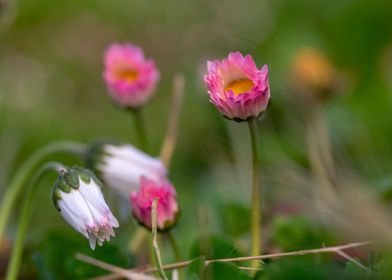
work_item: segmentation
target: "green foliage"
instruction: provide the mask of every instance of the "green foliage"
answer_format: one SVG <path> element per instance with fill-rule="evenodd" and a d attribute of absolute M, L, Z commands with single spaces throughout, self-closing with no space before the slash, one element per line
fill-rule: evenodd
<path fill-rule="evenodd" d="M 367 274 L 365 270 L 354 263 L 350 261 L 347 261 L 342 275 L 344 279 L 355 279 L 360 280 L 365 279 L 367 278 Z"/>
<path fill-rule="evenodd" d="M 329 279 L 327 274 L 323 266 L 317 265 L 312 261 L 307 258 L 303 258 L 300 260 L 301 257 L 294 259 L 284 259 L 272 262 L 268 264 L 263 267 L 263 271 L 257 275 L 256 279 L 265 280 L 315 280 L 313 279 L 321 280 L 325 280 Z"/>
<path fill-rule="evenodd" d="M 378 180 L 374 185 L 375 189 L 379 195 L 382 199 L 388 202 L 391 202 L 392 200 L 392 176 L 390 175 L 388 175 Z"/>
<path fill-rule="evenodd" d="M 107 271 L 95 267 L 75 259 L 75 253 L 81 253 L 93 257 L 111 264 L 123 267 L 131 267 L 132 263 L 132 257 L 119 249 L 119 247 L 106 243 L 101 247 L 97 247 L 94 252 L 88 248 L 88 242 L 79 235 L 73 234 L 66 234 L 63 232 L 52 232 L 43 238 L 43 242 L 39 245 L 36 251 L 33 255 L 33 261 L 37 269 L 40 279 L 51 279 L 55 280 L 68 279 L 85 279 L 100 275 L 107 274 Z"/>
<path fill-rule="evenodd" d="M 193 244 L 191 248 L 190 257 L 193 258 L 200 256 L 204 256 L 195 259 L 192 263 L 190 268 L 188 268 L 188 279 L 248 279 L 247 274 L 238 269 L 237 265 L 241 265 L 241 261 L 234 264 L 224 263 L 213 263 L 204 268 L 202 262 L 206 259 L 215 259 L 239 257 L 240 255 L 233 243 L 226 239 L 219 236 L 212 236 L 197 239 Z"/>
<path fill-rule="evenodd" d="M 328 245 L 332 240 L 331 235 L 325 230 L 319 227 L 316 227 L 303 217 L 299 216 L 292 216 L 288 217 L 284 216 L 279 216 L 274 219 L 272 223 L 271 229 L 272 233 L 272 243 L 280 248 L 285 251 L 289 251 L 298 250 L 309 248 L 317 248 L 324 244 L 324 245 Z"/>
<path fill-rule="evenodd" d="M 206 280 L 246 280 L 251 279 L 247 274 L 239 269 L 237 265 L 229 263 L 213 263 L 209 265 L 208 265 L 205 270 L 203 279 Z"/>
<path fill-rule="evenodd" d="M 242 204 L 232 202 L 222 205 L 220 210 L 221 218 L 223 229 L 225 233 L 234 237 L 237 237 L 241 235 L 249 232 L 250 224 L 250 219 L 246 217 L 250 217 L 250 208 Z"/>
<path fill-rule="evenodd" d="M 267 1 L 251 0 L 244 5 L 242 1 L 228 0 L 222 5 L 213 1 L 160 0 L 152 5 L 147 1 L 89 1 L 72 0 L 64 1 L 40 0 L 0 1 L 0 25 L 1 35 L 0 74 L 0 194 L 5 190 L 13 171 L 38 147 L 55 140 L 70 138 L 88 143 L 95 138 L 109 137 L 135 143 L 136 139 L 129 116 L 110 104 L 102 78 L 102 53 L 111 41 L 128 41 L 143 46 L 147 56 L 155 59 L 162 75 L 156 96 L 144 110 L 152 151 L 157 155 L 165 132 L 167 115 L 170 111 L 171 76 L 175 72 L 186 73 L 187 85 L 178 143 L 169 179 L 182 183 L 176 185 L 184 216 L 176 228 L 187 252 L 197 230 L 197 209 L 207 196 L 220 198 L 215 215 L 210 215 L 208 223 L 222 236 L 201 237 L 191 245 L 190 257 L 222 258 L 235 257 L 249 253 L 237 251 L 234 241 L 249 232 L 249 209 L 245 204 L 221 202 L 226 198 L 210 179 L 233 169 L 224 170 L 228 164 L 242 165 L 244 161 L 234 162 L 239 156 L 248 152 L 246 144 L 236 141 L 243 136 L 227 133 L 236 125 L 223 120 L 209 103 L 202 80 L 206 59 L 222 57 L 230 51 L 239 50 L 253 55 L 258 66 L 269 63 L 272 103 L 264 120 L 260 145 L 263 177 L 267 182 L 266 195 L 280 192 L 265 171 L 276 165 L 284 173 L 287 162 L 294 161 L 306 176 L 310 170 L 301 118 L 303 108 L 293 102 L 294 90 L 290 85 L 290 66 L 294 55 L 301 47 L 316 47 L 323 51 L 341 74 L 343 88 L 342 97 L 321 108 L 331 131 L 333 150 L 342 166 L 347 166 L 372 186 L 387 203 L 392 201 L 391 157 L 392 153 L 391 67 L 392 13 L 390 0 L 371 1 L 367 0 L 329 1 L 294 0 Z M 59 218 L 55 209 L 46 202 L 48 190 L 43 190 L 33 220 L 28 240 L 33 244 L 42 239 L 32 257 L 40 279 L 82 279 L 104 274 L 102 270 L 74 259 L 74 253 L 80 252 L 122 267 L 132 266 L 132 256 L 122 251 L 129 237 L 120 231 L 129 224 L 122 224 L 115 241 L 90 251 L 87 240 L 72 230 L 41 235 L 50 220 Z M 296 257 L 266 262 L 257 279 L 363 279 L 364 271 L 351 262 L 339 263 L 329 254 L 321 256 Z M 270 222 L 268 244 L 285 251 L 298 250 L 332 244 L 343 238 L 297 216 L 266 218 Z M 202 279 L 204 273 L 212 279 L 243 279 L 247 274 L 239 271 L 235 264 L 212 264 L 204 271 L 201 258 L 196 258 L 188 270 L 189 279 Z M 385 273 L 384 279 L 392 279 L 392 257 L 383 256 L 366 264 L 377 273 Z M 75 164 L 74 159 L 63 155 L 52 159 L 71 165 Z"/>
<path fill-rule="evenodd" d="M 198 238 L 191 247 L 190 253 L 190 257 L 193 258 L 201 256 L 205 256 L 207 259 L 230 258 L 235 257 L 239 257 L 240 255 L 233 243 L 227 239 L 223 237 L 214 235 L 214 236 Z"/>
<path fill-rule="evenodd" d="M 193 260 L 191 264 L 188 266 L 187 270 L 187 274 L 186 279 L 189 280 L 196 280 L 203 279 L 203 275 L 205 267 L 204 268 L 205 257 L 203 256 Z"/>

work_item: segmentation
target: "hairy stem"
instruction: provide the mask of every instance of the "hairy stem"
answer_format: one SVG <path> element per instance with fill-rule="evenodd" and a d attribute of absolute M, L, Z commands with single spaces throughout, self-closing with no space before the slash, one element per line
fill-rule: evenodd
<path fill-rule="evenodd" d="M 138 145 L 140 149 L 147 153 L 149 152 L 149 144 L 144 120 L 140 109 L 131 109 L 128 111 L 133 114 Z M 135 233 L 129 242 L 129 248 L 132 253 L 136 254 L 147 238 L 147 234 L 148 232 L 138 227 L 136 234 Z"/>
<path fill-rule="evenodd" d="M 344 250 L 370 245 L 376 243 L 373 241 L 367 241 L 363 242 L 359 242 L 351 243 L 343 245 L 303 250 L 287 252 L 270 254 L 254 256 L 249 256 L 233 258 L 217 259 L 212 259 L 204 261 L 204 266 L 208 266 L 210 263 L 217 262 L 238 262 L 254 260 L 275 259 L 283 257 L 297 256 L 301 256 L 310 254 L 333 253 L 338 254 Z M 187 260 L 185 261 L 163 265 L 160 269 L 168 270 L 175 269 L 183 268 L 188 266 L 195 260 Z M 132 268 L 131 271 L 136 271 L 140 273 L 153 273 L 158 271 L 158 267 L 153 267 L 147 268 L 145 266 L 141 267 Z M 108 280 L 118 279 L 117 275 L 106 275 L 93 279 Z M 84 260 L 79 257 L 78 260 Z"/>
<path fill-rule="evenodd" d="M 260 202 L 261 186 L 259 170 L 260 169 L 259 162 L 258 154 L 257 133 L 257 121 L 254 117 L 248 121 L 250 134 L 252 150 L 252 191 L 251 226 L 251 236 L 252 240 L 251 251 L 251 255 L 260 255 L 261 249 L 261 209 Z M 259 267 L 259 262 L 257 261 L 252 262 L 252 267 Z"/>
<path fill-rule="evenodd" d="M 155 197 L 152 203 L 151 209 L 152 229 L 153 240 L 152 243 L 153 243 L 154 255 L 155 260 L 158 270 L 160 277 L 164 280 L 168 280 L 168 279 L 162 267 L 162 262 L 158 243 L 157 238 L 157 206 L 159 199 L 159 198 Z"/>
<path fill-rule="evenodd" d="M 38 188 L 38 184 L 40 180 L 47 171 L 52 170 L 58 170 L 63 167 L 60 163 L 51 162 L 46 164 L 36 172 L 32 180 L 32 183 L 29 188 L 26 195 L 25 195 L 20 216 L 19 226 L 18 227 L 15 241 L 12 250 L 10 262 L 9 262 L 6 276 L 5 280 L 13 280 L 18 279 L 18 275 L 20 270 L 20 266 L 21 262 L 26 231 L 31 214 L 32 206 L 34 199 L 35 193 Z"/>
<path fill-rule="evenodd" d="M 75 258 L 82 261 L 103 269 L 113 272 L 114 274 L 111 279 L 123 278 L 127 279 L 138 280 L 157 280 L 159 279 L 148 275 L 127 270 L 107 263 L 93 258 L 79 253 L 75 255 Z"/>
<path fill-rule="evenodd" d="M 27 159 L 17 171 L 9 185 L 1 202 L 0 211 L 0 241 L 4 236 L 4 232 L 12 209 L 19 194 L 25 185 L 27 181 L 36 168 L 50 155 L 55 153 L 64 152 L 72 153 L 77 155 L 82 156 L 85 150 L 85 146 L 81 143 L 69 141 L 61 141 L 59 142 L 55 142 L 47 145 L 38 150 Z"/>
<path fill-rule="evenodd" d="M 148 153 L 149 151 L 149 147 L 148 138 L 147 136 L 145 124 L 142 113 L 140 110 L 131 110 L 134 116 L 135 127 L 136 131 L 139 148 Z"/>

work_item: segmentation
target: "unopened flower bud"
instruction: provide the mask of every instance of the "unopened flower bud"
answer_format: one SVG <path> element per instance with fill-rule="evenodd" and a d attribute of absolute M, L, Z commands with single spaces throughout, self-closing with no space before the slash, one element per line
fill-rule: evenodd
<path fill-rule="evenodd" d="M 86 237 L 89 241 L 90 247 L 94 250 L 97 242 L 101 246 L 105 240 L 110 241 L 110 236 L 114 236 L 113 228 L 119 227 L 119 224 L 106 203 L 100 188 L 100 182 L 91 171 L 81 168 L 75 167 L 73 168 L 64 168 L 58 178 L 53 189 L 52 196 L 53 203 L 60 212 L 64 219 L 76 230 Z"/>
<path fill-rule="evenodd" d="M 122 196 L 128 198 L 132 190 L 138 190 L 140 187 L 140 180 L 141 176 L 145 176 L 153 180 L 158 181 L 166 177 L 167 171 L 160 159 L 152 157 L 129 144 L 114 144 L 102 142 L 93 144 L 88 152 L 87 165 L 94 170 L 107 186 L 115 191 Z"/>
<path fill-rule="evenodd" d="M 130 196 L 132 211 L 133 215 L 139 223 L 149 229 L 151 229 L 152 224 L 151 215 L 151 209 L 152 203 L 155 198 L 158 198 L 157 211 L 157 229 L 161 231 L 170 229 L 176 222 L 180 212 L 175 190 L 172 184 L 166 180 L 162 180 L 158 182 L 149 179 L 145 177 L 141 177 L 141 189 L 138 191 L 133 191 Z"/>

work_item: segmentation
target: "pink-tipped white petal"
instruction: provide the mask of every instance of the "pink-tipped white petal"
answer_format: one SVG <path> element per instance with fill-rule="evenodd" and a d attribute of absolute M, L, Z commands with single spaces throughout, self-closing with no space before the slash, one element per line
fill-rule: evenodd
<path fill-rule="evenodd" d="M 103 194 L 93 178 L 90 178 L 88 184 L 79 177 L 78 176 L 79 182 L 77 186 L 72 186 L 68 189 L 63 190 L 61 188 L 55 191 L 60 191 L 60 196 L 56 202 L 62 216 L 73 228 L 85 236 L 89 241 L 90 248 L 94 250 L 97 242 L 100 246 L 105 240 L 109 240 L 110 236 L 114 236 L 113 228 L 120 226 L 117 220 L 111 212 L 104 199 Z M 63 184 L 69 184 L 65 180 Z"/>
<path fill-rule="evenodd" d="M 88 240 L 89 238 L 89 245 L 92 250 L 95 250 L 96 244 L 96 237 L 92 234 L 90 234 Z"/>

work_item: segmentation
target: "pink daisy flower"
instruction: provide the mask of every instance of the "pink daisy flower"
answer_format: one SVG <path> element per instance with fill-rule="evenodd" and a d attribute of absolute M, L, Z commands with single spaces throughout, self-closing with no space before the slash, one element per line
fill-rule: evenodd
<path fill-rule="evenodd" d="M 103 76 L 107 86 L 110 95 L 115 102 L 122 107 L 136 109 L 148 102 L 154 93 L 156 85 L 159 80 L 160 76 L 159 72 L 156 67 L 154 61 L 150 59 L 145 59 L 143 51 L 140 47 L 130 44 L 111 44 L 106 51 L 104 59 L 105 68 Z"/>
<path fill-rule="evenodd" d="M 220 61 L 218 60 L 208 61 L 207 64 L 208 73 L 203 77 L 210 96 L 210 100 L 216 107 L 226 118 L 238 121 L 243 121 L 255 117 L 259 117 L 267 108 L 270 96 L 270 91 L 268 77 L 268 66 L 264 65 L 261 69 L 258 69 L 252 57 L 249 55 L 244 56 L 238 52 L 230 52 L 228 57 Z"/>

